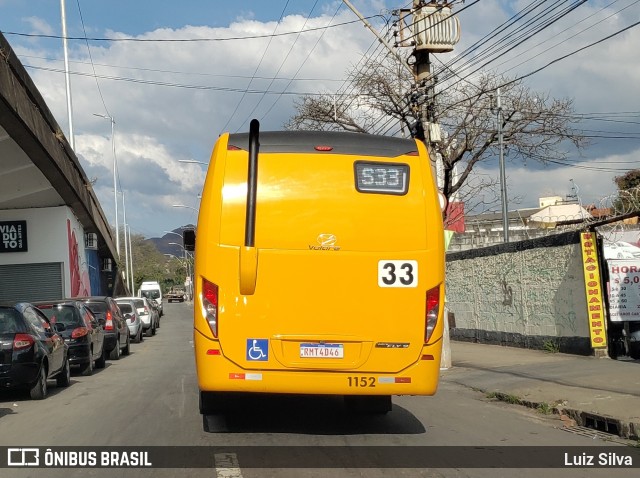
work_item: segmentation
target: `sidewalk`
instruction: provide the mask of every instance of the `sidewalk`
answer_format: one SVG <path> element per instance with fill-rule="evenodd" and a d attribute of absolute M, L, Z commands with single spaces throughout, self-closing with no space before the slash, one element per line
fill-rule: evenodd
<path fill-rule="evenodd" d="M 579 426 L 585 426 L 627 438 L 640 439 L 640 361 L 619 361 L 606 358 L 588 357 L 500 346 L 451 341 L 451 355 L 452 367 L 441 371 L 441 379 L 445 382 L 457 383 L 492 395 L 504 400 L 536 408 L 550 406 L 556 412 L 574 419 Z"/>

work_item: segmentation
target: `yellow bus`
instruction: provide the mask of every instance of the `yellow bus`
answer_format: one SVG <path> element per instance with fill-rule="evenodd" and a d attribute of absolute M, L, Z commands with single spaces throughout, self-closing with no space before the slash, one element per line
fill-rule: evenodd
<path fill-rule="evenodd" d="M 195 250 L 194 303 L 194 343 L 201 414 L 216 413 L 227 398 L 237 392 L 262 393 L 343 395 L 350 408 L 378 413 L 390 411 L 392 395 L 434 395 L 438 382 L 443 331 L 444 287 L 444 244 L 441 201 L 424 144 L 415 140 L 353 133 L 296 131 L 260 132 L 258 120 L 252 120 L 249 133 L 221 135 L 214 148 L 203 188 L 196 231 L 185 235 L 185 248 Z"/>

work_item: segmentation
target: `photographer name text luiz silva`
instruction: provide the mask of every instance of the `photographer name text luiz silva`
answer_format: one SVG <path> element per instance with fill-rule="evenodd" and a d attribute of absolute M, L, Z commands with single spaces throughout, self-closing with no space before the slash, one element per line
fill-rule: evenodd
<path fill-rule="evenodd" d="M 576 466 L 583 467 L 588 466 L 611 467 L 633 467 L 633 458 L 631 455 L 627 455 L 614 452 L 603 452 L 596 455 L 590 455 L 586 453 L 574 454 L 568 453 L 564 453 L 564 466 Z"/>

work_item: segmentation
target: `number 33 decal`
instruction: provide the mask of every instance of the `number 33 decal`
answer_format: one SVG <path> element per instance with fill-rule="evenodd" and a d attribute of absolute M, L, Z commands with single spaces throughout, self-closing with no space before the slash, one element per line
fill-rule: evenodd
<path fill-rule="evenodd" d="M 381 260 L 378 264 L 378 283 L 379 287 L 417 287 L 418 283 L 418 261 L 408 260 L 403 261 L 399 260 Z"/>

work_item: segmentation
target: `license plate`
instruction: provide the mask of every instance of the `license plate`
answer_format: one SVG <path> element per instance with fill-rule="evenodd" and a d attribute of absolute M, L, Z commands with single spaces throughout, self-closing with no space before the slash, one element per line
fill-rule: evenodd
<path fill-rule="evenodd" d="M 300 345 L 300 358 L 344 358 L 344 348 L 343 344 L 317 344 L 305 343 Z"/>

